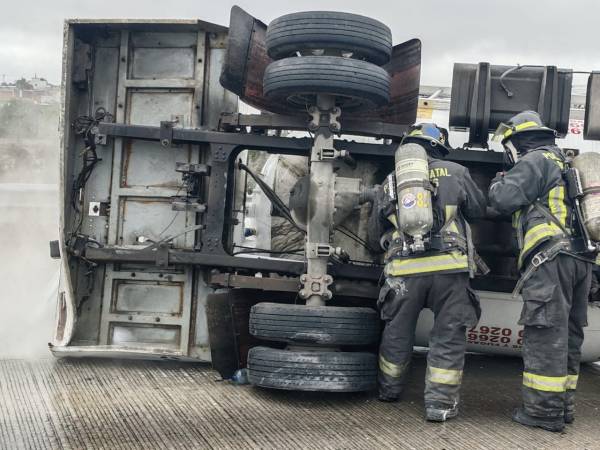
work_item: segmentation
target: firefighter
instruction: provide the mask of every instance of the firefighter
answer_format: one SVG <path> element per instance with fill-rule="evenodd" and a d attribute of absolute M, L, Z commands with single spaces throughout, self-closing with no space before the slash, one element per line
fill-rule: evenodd
<path fill-rule="evenodd" d="M 430 338 L 425 391 L 426 420 L 442 422 L 457 415 L 466 344 L 466 327 L 476 325 L 480 314 L 479 302 L 474 291 L 469 288 L 469 274 L 472 268 L 469 257 L 470 229 L 465 219 L 472 220 L 484 216 L 486 204 L 484 195 L 471 178 L 468 169 L 458 164 L 443 159 L 449 153 L 448 132 L 432 124 L 421 124 L 412 128 L 401 143 L 417 143 L 426 150 L 429 168 L 429 179 L 434 191 L 432 195 L 433 226 L 429 235 L 427 248 L 423 253 L 409 254 L 405 251 L 408 237 L 396 229 L 398 205 L 393 194 L 394 185 L 391 174 L 381 188 L 370 219 L 369 233 L 378 235 L 382 247 L 387 250 L 385 256 L 385 281 L 380 292 L 378 306 L 385 325 L 379 352 L 379 400 L 394 401 L 398 400 L 407 380 L 412 353 L 416 323 L 421 310 L 427 307 L 433 311 L 435 319 Z M 403 208 L 399 214 L 408 213 Z"/>
<path fill-rule="evenodd" d="M 518 265 L 522 275 L 515 292 L 521 291 L 524 302 L 519 324 L 524 325 L 523 350 L 524 369 L 522 383 L 522 405 L 513 414 L 513 420 L 521 424 L 558 432 L 574 420 L 574 396 L 577 383 L 584 328 L 587 324 L 587 304 L 591 281 L 591 263 L 577 254 L 576 232 L 573 221 L 573 210 L 563 175 L 566 160 L 563 152 L 555 143 L 555 131 L 545 126 L 536 112 L 526 111 L 516 115 L 506 124 L 501 124 L 496 133 L 500 139 L 513 166 L 508 172 L 498 174 L 490 185 L 489 200 L 492 207 L 502 214 L 512 214 L 520 250 Z"/>

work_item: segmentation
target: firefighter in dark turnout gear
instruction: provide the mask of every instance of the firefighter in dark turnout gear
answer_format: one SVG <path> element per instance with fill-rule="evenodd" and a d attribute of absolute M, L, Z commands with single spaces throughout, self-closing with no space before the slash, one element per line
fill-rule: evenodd
<path fill-rule="evenodd" d="M 504 174 L 499 174 L 492 182 L 489 192 L 491 207 L 504 214 L 512 214 L 520 250 L 518 262 L 522 275 L 518 290 L 522 287 L 523 307 L 519 324 L 524 325 L 523 350 L 524 367 L 522 392 L 523 404 L 513 415 L 513 420 L 528 426 L 534 426 L 553 431 L 561 431 L 566 423 L 573 422 L 574 406 L 574 395 L 577 384 L 581 351 L 584 336 L 583 329 L 587 324 L 587 305 L 591 279 L 591 264 L 574 252 L 576 232 L 573 221 L 573 205 L 568 195 L 563 175 L 565 156 L 562 150 L 556 146 L 554 130 L 544 127 L 538 113 L 527 111 L 514 116 L 507 125 L 502 125 L 497 133 L 515 166 Z"/>
<path fill-rule="evenodd" d="M 486 203 L 484 195 L 471 178 L 468 170 L 460 165 L 443 159 L 448 152 L 447 131 L 430 124 L 423 124 L 413 128 L 403 140 L 403 144 L 410 142 L 420 144 L 427 151 L 430 182 L 437 187 L 432 197 L 432 205 L 434 221 L 429 237 L 431 245 L 425 252 L 411 255 L 402 251 L 405 236 L 397 229 L 398 202 L 390 198 L 390 190 L 394 189 L 394 182 L 384 183 L 373 209 L 369 234 L 378 234 L 385 249 L 385 282 L 380 292 L 378 306 L 385 325 L 379 352 L 379 393 L 381 401 L 394 401 L 398 399 L 407 381 L 417 320 L 422 308 L 431 308 L 436 319 L 430 337 L 425 393 L 426 419 L 434 421 L 444 421 L 457 415 L 466 343 L 466 328 L 476 324 L 480 315 L 479 302 L 474 291 L 469 289 L 470 258 L 470 229 L 466 220 L 481 218 L 485 214 Z"/>

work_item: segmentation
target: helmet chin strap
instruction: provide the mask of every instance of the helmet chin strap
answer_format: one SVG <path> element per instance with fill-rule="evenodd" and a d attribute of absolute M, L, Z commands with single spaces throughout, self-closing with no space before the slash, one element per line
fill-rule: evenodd
<path fill-rule="evenodd" d="M 514 145 L 511 141 L 512 140 L 509 140 L 504 143 L 504 147 L 509 159 L 510 163 L 514 165 L 518 160 L 519 156 L 519 153 Z"/>

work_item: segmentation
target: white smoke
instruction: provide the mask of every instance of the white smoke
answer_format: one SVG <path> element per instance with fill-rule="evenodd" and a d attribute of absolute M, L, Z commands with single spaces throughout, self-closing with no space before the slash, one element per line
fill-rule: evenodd
<path fill-rule="evenodd" d="M 58 238 L 58 109 L 58 105 L 37 105 L 22 98 L 0 106 L 0 347 L 0 358 L 29 358 L 50 356 L 47 345 L 52 336 L 58 279 L 58 261 L 50 259 L 48 242 Z"/>

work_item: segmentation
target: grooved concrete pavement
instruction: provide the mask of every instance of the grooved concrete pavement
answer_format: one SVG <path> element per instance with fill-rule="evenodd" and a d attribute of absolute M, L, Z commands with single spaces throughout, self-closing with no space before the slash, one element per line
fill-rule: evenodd
<path fill-rule="evenodd" d="M 422 394 L 425 363 L 423 357 L 416 357 L 410 385 L 402 402 L 395 404 L 379 403 L 372 394 L 325 394 L 270 391 L 218 381 L 218 375 L 207 366 L 172 363 L 101 360 L 0 360 L 0 448 L 65 449 L 103 448 L 112 449 L 145 449 L 158 448 L 189 449 L 254 448 L 383 449 L 390 448 L 413 449 L 600 449 L 600 374 L 589 367 L 584 368 L 581 378 L 576 422 L 559 435 L 515 425 L 509 419 L 512 409 L 518 404 L 520 377 L 520 360 L 469 355 L 463 385 L 463 405 L 460 417 L 445 424 L 430 424 L 423 420 Z"/>

